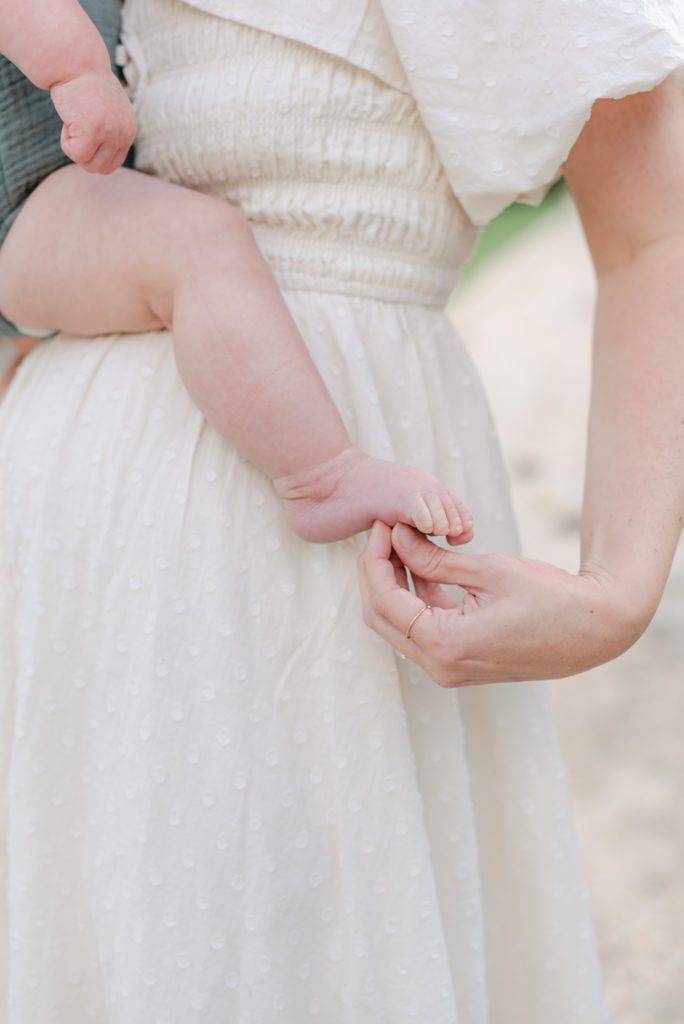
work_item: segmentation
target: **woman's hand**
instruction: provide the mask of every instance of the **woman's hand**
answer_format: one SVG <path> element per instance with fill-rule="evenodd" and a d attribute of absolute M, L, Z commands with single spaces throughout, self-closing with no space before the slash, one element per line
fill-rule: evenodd
<path fill-rule="evenodd" d="M 392 533 L 377 523 L 359 565 L 367 622 L 395 647 L 421 665 L 435 681 L 444 686 L 571 675 L 611 659 L 628 648 L 645 628 L 659 602 L 684 520 L 684 422 L 682 388 L 684 374 L 684 95 L 669 79 L 654 90 L 620 99 L 598 101 L 565 165 L 566 178 L 580 213 L 598 278 L 587 461 L 581 533 L 581 570 L 574 576 L 546 564 L 523 559 L 445 552 L 400 526 Z M 466 594 L 460 607 L 446 595 L 439 584 L 461 585 Z M 416 594 L 409 592 L 405 565 L 412 573 Z"/>
<path fill-rule="evenodd" d="M 415 661 L 439 686 L 452 687 L 484 683 L 569 676 L 604 662 L 627 650 L 645 628 L 649 617 L 632 607 L 624 588 L 600 569 L 585 570 L 575 576 L 543 562 L 497 555 L 466 555 L 441 549 L 407 526 L 399 525 L 392 530 L 377 521 L 358 563 L 365 621 L 401 653 Z M 466 592 L 461 605 L 457 604 L 439 584 L 456 584 Z M 426 604 L 430 609 L 418 615 L 406 639 L 407 626 Z M 410 570 L 416 595 L 408 589 L 406 568 Z"/>

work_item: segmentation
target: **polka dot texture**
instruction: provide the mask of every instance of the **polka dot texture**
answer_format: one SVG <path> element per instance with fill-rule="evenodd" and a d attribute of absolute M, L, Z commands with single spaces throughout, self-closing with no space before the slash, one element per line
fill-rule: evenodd
<path fill-rule="evenodd" d="M 430 0 L 428 7 L 420 0 L 381 0 L 413 92 L 457 196 L 475 223 L 485 223 L 517 197 L 539 198 L 542 190 L 553 181 L 598 98 L 614 98 L 649 89 L 684 66 L 684 7 L 679 0 L 512 0 Z"/>
<path fill-rule="evenodd" d="M 208 32 L 208 24 L 223 24 L 194 11 L 192 16 L 201 32 L 189 36 L 181 31 L 156 37 L 156 17 L 148 18 L 138 37 L 129 30 L 124 35 L 133 57 L 130 70 L 138 84 L 135 103 L 140 128 L 135 142 L 137 167 L 173 181 L 198 186 L 209 177 L 213 196 L 238 204 L 250 219 L 261 250 L 274 270 L 281 287 L 350 294 L 382 300 L 444 307 L 477 234 L 454 195 L 422 123 L 414 98 L 347 62 L 332 58 L 322 65 L 318 51 L 312 47 L 244 28 L 240 35 Z M 150 0 L 145 7 L 168 15 L 169 5 Z M 127 25 L 133 25 L 138 5 L 131 3 Z M 214 96 L 232 95 L 231 103 L 217 105 Z M 177 17 L 185 8 L 177 2 L 170 7 Z M 171 75 L 176 88 L 167 87 Z"/>
<path fill-rule="evenodd" d="M 597 968 L 559 757 L 543 686 L 450 693 L 438 689 L 363 626 L 356 580 L 360 538 L 329 546 L 305 545 L 287 531 L 272 485 L 207 427 L 178 378 L 167 333 L 125 338 L 56 338 L 25 361 L 0 411 L 0 669 L 3 856 L 10 900 L 0 911 L 0 934 L 9 947 L 8 1019 L 14 1024 L 56 1021 L 72 1024 L 301 1024 L 311 1020 L 334 1024 L 582 1024 L 602 1020 Z M 232 182 L 192 176 L 186 182 L 209 191 L 235 188 L 261 223 L 283 215 L 273 191 L 273 168 L 281 167 L 281 187 L 307 207 L 308 235 L 339 255 L 326 268 L 326 283 L 339 271 L 338 289 L 290 288 L 286 298 L 355 440 L 374 455 L 418 463 L 437 473 L 472 506 L 478 527 L 473 549 L 514 550 L 515 537 L 496 440 L 474 368 L 434 300 L 425 301 L 425 268 L 439 272 L 445 249 L 428 249 L 418 220 L 454 213 L 438 159 L 405 93 L 337 57 L 303 58 L 301 43 L 238 26 L 171 0 L 130 3 L 127 39 L 141 75 L 140 130 L 152 171 L 200 174 L 176 125 L 190 109 L 208 165 L 230 169 Z M 419 265 L 411 286 L 422 301 L 402 302 L 406 265 L 394 263 L 396 299 L 379 301 L 343 275 L 355 242 L 343 228 L 359 224 L 370 289 L 392 280 L 383 233 L 391 227 Z M 314 189 L 313 179 L 346 181 L 350 152 L 363 155 L 378 196 L 395 196 L 394 210 L 370 204 L 350 170 L 350 188 Z M 415 161 L 379 159 L 403 120 Z M 452 224 L 465 253 L 473 230 L 460 213 Z M 354 132 L 341 147 L 336 127 L 345 110 Z M 161 67 L 165 54 L 187 58 Z M 309 82 L 293 91 L 303 67 Z M 309 188 L 297 177 L 307 165 Z"/>
<path fill-rule="evenodd" d="M 684 7 L 680 0 L 397 0 L 349 0 L 342 5 L 310 0 L 289 0 L 285 18 L 280 0 L 264 0 L 248 7 L 243 0 L 189 0 L 199 8 L 302 41 L 358 64 L 392 85 L 412 91 L 420 111 L 436 145 L 454 191 L 474 223 L 484 224 L 518 196 L 538 198 L 556 176 L 598 97 L 615 97 L 649 89 L 684 66 Z"/>

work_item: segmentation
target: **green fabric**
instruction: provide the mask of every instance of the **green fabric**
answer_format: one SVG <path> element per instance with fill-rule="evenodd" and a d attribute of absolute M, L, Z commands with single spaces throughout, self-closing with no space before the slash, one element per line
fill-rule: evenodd
<path fill-rule="evenodd" d="M 8 60 L 0 54 L 0 246 L 4 240 L 23 203 L 29 195 L 49 174 L 70 162 L 61 150 L 60 141 L 62 123 L 53 106 L 48 92 L 37 88 Z M 100 31 L 108 47 L 113 68 L 115 71 L 115 51 L 119 37 L 121 17 L 121 6 L 119 0 L 80 0 L 81 4 Z M 0 315 L 0 335 L 17 336 L 23 333 Z"/>
<path fill-rule="evenodd" d="M 0 337 L 10 338 L 13 337 L 22 336 L 23 333 L 13 324 L 0 314 Z"/>

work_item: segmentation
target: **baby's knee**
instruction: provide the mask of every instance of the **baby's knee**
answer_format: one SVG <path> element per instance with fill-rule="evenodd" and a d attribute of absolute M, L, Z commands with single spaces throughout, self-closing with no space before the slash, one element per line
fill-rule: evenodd
<path fill-rule="evenodd" d="M 219 252 L 229 253 L 235 249 L 256 248 L 252 229 L 246 216 L 239 208 L 223 201 L 195 193 L 192 200 L 185 205 L 179 225 L 181 240 L 186 251 L 191 251 L 197 256 L 207 259 Z"/>
<path fill-rule="evenodd" d="M 212 280 L 220 281 L 227 275 L 238 271 L 259 274 L 268 273 L 267 265 L 257 246 L 250 224 L 243 212 L 234 206 L 214 198 L 195 193 L 184 198 L 174 223 L 172 251 L 166 254 L 171 263 L 173 280 L 178 283 L 186 283 L 190 280 L 200 279 L 208 285 Z"/>

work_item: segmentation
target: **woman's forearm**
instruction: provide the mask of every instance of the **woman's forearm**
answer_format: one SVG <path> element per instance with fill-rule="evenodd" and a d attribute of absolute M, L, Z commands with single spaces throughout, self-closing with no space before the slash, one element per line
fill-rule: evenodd
<path fill-rule="evenodd" d="M 366 622 L 443 686 L 572 675 L 619 655 L 637 639 L 654 612 L 663 589 L 684 516 L 684 97 L 670 80 L 651 92 L 615 101 L 599 101 L 565 165 L 565 175 L 582 220 L 599 281 L 594 346 L 594 363 L 582 533 L 582 562 L 579 574 L 568 574 L 548 564 L 493 555 L 474 556 L 441 550 L 404 528 L 395 528 L 391 541 L 386 527 L 378 523 L 359 562 Z M 467 594 L 459 607 L 441 587 L 456 583 Z M 416 594 L 412 594 L 400 562 L 411 571 Z"/>
<path fill-rule="evenodd" d="M 660 599 L 681 530 L 684 506 L 684 234 L 674 234 L 642 247 L 632 259 L 600 275 L 596 315 L 591 402 L 582 529 L 582 570 L 614 577 L 625 600 L 625 614 L 641 629 L 648 623 Z"/>
<path fill-rule="evenodd" d="M 600 101 L 565 165 L 566 177 L 581 217 L 599 280 L 595 325 L 592 389 L 582 530 L 582 570 L 615 580 L 633 629 L 643 628 L 655 610 L 668 573 L 684 515 L 684 97 L 673 82 L 668 81 L 650 93 L 637 94 L 620 101 Z"/>

